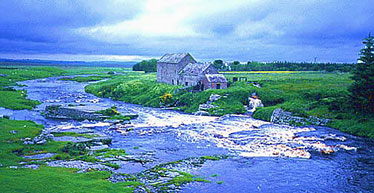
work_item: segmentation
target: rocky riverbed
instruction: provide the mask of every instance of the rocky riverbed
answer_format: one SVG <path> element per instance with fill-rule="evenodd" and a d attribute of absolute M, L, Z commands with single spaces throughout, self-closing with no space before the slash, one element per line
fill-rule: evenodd
<path fill-rule="evenodd" d="M 107 157 L 96 156 L 98 163 L 90 163 L 82 161 L 46 161 L 48 165 L 55 167 L 72 167 L 84 172 L 94 169 L 112 171 L 115 175 L 109 179 L 113 182 L 130 181 L 134 175 L 147 187 L 138 187 L 140 192 L 146 189 L 161 191 L 167 186 L 170 191 L 193 192 L 270 192 L 276 188 L 278 192 L 368 192 L 374 189 L 374 185 L 370 182 L 374 181 L 373 141 L 345 134 L 333 129 L 319 126 L 297 127 L 280 125 L 254 119 L 247 115 L 229 115 L 221 117 L 189 115 L 176 111 L 145 107 L 93 96 L 84 92 L 85 83 L 58 80 L 58 78 L 48 78 L 44 80 L 33 80 L 22 82 L 28 92 L 28 98 L 43 102 L 34 110 L 14 111 L 0 108 L 0 113 L 14 119 L 22 119 L 31 120 L 44 125 L 45 129 L 39 139 L 26 139 L 24 143 L 44 143 L 43 139 L 50 139 L 77 142 L 92 142 L 90 151 L 95 152 L 106 148 L 126 151 L 126 155 Z M 53 119 L 42 117 L 41 112 L 49 105 L 57 105 L 68 106 L 68 104 L 99 108 L 109 108 L 115 105 L 119 111 L 140 115 L 129 123 L 120 123 L 108 121 L 85 121 Z M 176 178 L 189 177 L 186 173 L 200 177 L 178 185 L 169 182 Z M 60 137 L 63 132 L 81 134 L 69 137 Z M 110 164 L 117 164 L 119 168 L 113 168 Z M 206 180 L 212 183 L 200 183 Z M 112 143 L 104 143 L 106 139 Z"/>

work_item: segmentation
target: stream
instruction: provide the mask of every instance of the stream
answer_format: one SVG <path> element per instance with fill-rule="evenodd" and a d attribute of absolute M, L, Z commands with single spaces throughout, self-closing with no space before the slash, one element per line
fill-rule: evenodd
<path fill-rule="evenodd" d="M 85 93 L 84 88 L 87 84 L 70 81 L 62 81 L 55 77 L 25 81 L 18 84 L 26 86 L 18 88 L 27 90 L 28 98 L 43 102 L 33 110 L 12 110 L 0 108 L 0 114 L 7 115 L 12 119 L 21 120 L 31 120 L 44 125 L 46 129 L 52 129 L 58 127 L 83 127 L 88 124 L 97 124 L 94 129 L 111 137 L 113 141 L 109 148 L 120 148 L 133 155 L 145 155 L 152 161 L 145 164 L 126 162 L 120 164 L 120 168 L 114 172 L 123 173 L 137 173 L 163 163 L 195 157 L 215 155 L 228 155 L 229 158 L 216 161 L 207 161 L 202 166 L 188 168 L 184 171 L 199 176 L 211 181 L 211 183 L 193 182 L 181 187 L 181 192 L 374 192 L 374 141 L 365 138 L 353 136 L 331 128 L 317 126 L 297 127 L 285 126 L 254 119 L 247 115 L 231 115 L 220 117 L 196 116 L 176 111 L 157 108 L 144 107 L 104 98 L 99 98 L 91 94 Z M 131 124 L 116 125 L 114 129 L 106 124 L 91 123 L 68 120 L 54 120 L 44 118 L 41 114 L 45 107 L 51 104 L 55 105 L 82 104 L 89 106 L 111 107 L 116 106 L 120 112 L 128 112 L 138 114 L 138 118 L 131 120 Z"/>

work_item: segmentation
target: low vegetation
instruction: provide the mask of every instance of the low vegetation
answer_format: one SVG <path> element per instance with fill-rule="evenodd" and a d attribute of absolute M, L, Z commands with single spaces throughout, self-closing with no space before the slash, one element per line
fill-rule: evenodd
<path fill-rule="evenodd" d="M 5 115 L 4 118 L 0 118 L 0 178 L 2 179 L 0 183 L 0 188 L 2 192 L 133 192 L 136 187 L 145 187 L 145 185 L 135 179 L 133 181 L 121 182 L 113 184 L 107 179 L 114 174 L 107 171 L 102 171 L 90 170 L 86 173 L 76 173 L 78 169 L 58 168 L 45 166 L 45 160 L 38 161 L 26 159 L 23 156 L 45 153 L 55 153 L 54 157 L 46 158 L 48 160 L 79 160 L 96 163 L 99 157 L 110 158 L 129 155 L 122 149 L 104 149 L 93 153 L 87 149 L 92 145 L 90 142 L 80 143 L 48 141 L 44 144 L 24 144 L 24 140 L 29 140 L 37 136 L 41 133 L 43 126 L 30 121 L 22 121 L 10 120 Z M 55 68 L 39 68 L 35 67 L 29 68 L 10 68 L 15 71 L 7 75 L 8 66 L 3 68 L 1 78 L 1 91 L 6 91 L 12 94 L 19 95 L 19 99 L 15 96 L 9 105 L 9 99 L 5 100 L 1 99 L 0 106 L 15 109 L 31 109 L 40 102 L 27 100 L 25 91 L 17 91 L 8 87 L 16 85 L 16 82 L 36 78 L 44 78 L 50 76 L 66 75 L 68 72 Z M 206 180 L 178 170 L 172 170 L 179 174 L 165 183 L 157 184 L 164 190 L 168 189 L 170 185 L 180 186 L 186 183 L 197 181 L 205 182 Z M 94 135 L 66 132 L 68 133 L 54 133 L 55 136 L 68 136 L 92 138 Z M 115 107 L 100 113 L 102 113 L 117 119 L 121 116 Z M 25 164 L 36 164 L 41 167 L 35 170 L 21 167 Z M 117 169 L 119 165 L 109 162 L 105 162 L 104 165 Z M 10 78 L 7 82 L 4 77 Z M 104 145 L 109 143 L 102 141 Z M 129 71 L 129 75 L 134 74 Z M 123 119 L 128 117 L 122 116 Z M 21 75 L 25 72 L 25 76 Z M 150 77 L 143 77 L 147 79 Z"/>
<path fill-rule="evenodd" d="M 0 182 L 1 192 L 7 193 L 20 192 L 59 192 L 63 193 L 68 192 L 98 192 L 96 193 L 105 192 L 133 192 L 133 188 L 129 187 L 126 187 L 124 183 L 120 183 L 114 184 L 107 180 L 106 179 L 111 176 L 110 172 L 104 171 L 94 171 L 87 173 L 74 173 L 78 170 L 74 169 L 60 168 L 55 168 L 43 166 L 37 170 L 27 169 L 26 168 L 18 169 L 0 168 L 0 176 L 1 180 Z"/>
<path fill-rule="evenodd" d="M 124 101 L 129 103 L 140 104 L 146 106 L 156 107 L 160 107 L 160 96 L 162 96 L 166 93 L 174 93 L 174 89 L 175 90 L 181 87 L 180 86 L 168 85 L 164 84 L 160 84 L 156 82 L 156 77 L 155 73 L 144 74 L 134 72 L 136 73 L 129 74 L 125 76 L 118 76 L 106 81 L 88 85 L 86 88 L 86 92 L 92 93 L 100 97 L 110 97 L 116 100 Z"/>
<path fill-rule="evenodd" d="M 27 93 L 25 90 L 15 90 L 9 86 L 17 86 L 17 82 L 32 79 L 46 78 L 46 77 L 62 75 L 65 71 L 61 69 L 53 67 L 26 67 L 20 66 L 16 67 L 8 66 L 0 66 L 0 107 L 4 107 L 10 109 L 18 110 L 23 109 L 31 109 L 40 103 L 39 102 L 26 99 Z"/>
<path fill-rule="evenodd" d="M 351 72 L 356 65 L 353 63 L 327 63 L 305 62 L 297 62 L 281 61 L 269 62 L 265 63 L 254 61 L 249 61 L 244 64 L 237 61 L 232 62 L 229 66 L 225 66 L 222 60 L 215 60 L 214 63 L 215 67 L 218 69 L 226 71 L 226 70 L 235 71 L 322 71 L 331 72 L 335 71 L 340 72 Z"/>
<path fill-rule="evenodd" d="M 196 93 L 192 93 L 182 89 L 180 86 L 162 84 L 156 82 L 156 76 L 153 72 L 148 74 L 134 73 L 129 76 L 119 76 L 106 81 L 89 85 L 86 87 L 86 91 L 101 97 L 110 97 L 117 100 L 154 107 L 171 106 L 188 113 L 192 113 L 197 111 L 200 104 L 206 103 L 212 94 L 218 94 L 223 97 L 211 104 L 218 106 L 208 110 L 211 115 L 221 115 L 235 113 L 245 113 L 246 110 L 243 105 L 248 105 L 248 98 L 252 93 L 256 92 L 266 107 L 260 108 L 252 115 L 256 118 L 269 121 L 272 113 L 277 107 L 292 112 L 296 115 L 305 117 L 312 116 L 333 119 L 328 125 L 356 135 L 374 137 L 374 129 L 369 125 L 374 125 L 371 117 L 356 115 L 354 111 L 350 111 L 348 107 L 342 112 L 343 104 L 349 103 L 347 88 L 352 84 L 349 73 L 305 72 L 278 72 L 266 71 L 254 73 L 225 73 L 226 78 L 229 80 L 229 88 L 224 90 L 208 90 Z M 244 77 L 248 80 L 245 82 L 233 82 L 233 77 Z M 168 99 L 166 104 L 164 98 L 165 94 L 172 95 Z M 260 88 L 253 85 L 252 83 L 261 84 Z M 345 124 L 345 122 L 356 123 L 354 124 Z"/>
<path fill-rule="evenodd" d="M 80 82 L 84 82 L 97 81 L 109 78 L 113 75 L 108 74 L 104 74 L 102 75 L 85 76 L 68 77 L 61 78 L 58 80 L 66 80 Z"/>

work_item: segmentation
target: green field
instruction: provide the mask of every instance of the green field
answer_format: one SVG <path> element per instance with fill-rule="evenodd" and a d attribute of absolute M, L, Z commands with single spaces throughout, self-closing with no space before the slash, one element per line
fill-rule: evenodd
<path fill-rule="evenodd" d="M 131 181 L 114 184 L 107 180 L 113 174 L 106 171 L 98 171 L 94 170 L 86 173 L 76 173 L 77 169 L 47 167 L 44 162 L 37 162 L 23 158 L 23 156 L 44 153 L 56 153 L 50 160 L 80 160 L 90 162 L 98 162 L 95 156 L 102 155 L 109 158 L 115 156 L 127 154 L 124 150 L 106 149 L 91 154 L 86 148 L 80 148 L 90 144 L 49 141 L 45 144 L 41 145 L 24 145 L 22 139 L 25 138 L 33 138 L 37 136 L 41 133 L 43 126 L 30 121 L 24 121 L 10 120 L 5 117 L 0 119 L 0 186 L 1 192 L 112 192 L 133 192 L 135 187 L 144 185 L 135 178 Z M 83 74 L 91 74 L 91 76 L 69 79 L 68 80 L 82 82 L 93 81 L 105 78 L 113 78 L 114 81 L 120 77 L 134 78 L 143 75 L 145 80 L 154 75 L 145 75 L 140 72 L 132 72 L 127 69 L 99 68 L 73 68 L 63 69 L 51 67 L 12 67 L 4 66 L 0 68 L 0 80 L 1 84 L 0 89 L 0 106 L 11 109 L 31 109 L 36 106 L 39 102 L 26 99 L 27 93 L 21 90 L 14 90 L 8 86 L 17 86 L 17 81 L 50 77 L 55 76 Z M 207 180 L 194 176 L 190 174 L 175 170 L 180 174 L 172 178 L 164 184 L 162 183 L 156 185 L 161 188 L 165 188 L 169 185 L 179 186 L 183 184 L 195 181 L 200 182 L 208 182 Z M 22 163 L 41 165 L 39 169 L 35 170 L 27 168 L 22 168 Z M 94 137 L 85 134 L 67 133 L 60 134 L 55 136 L 73 136 Z M 155 171 L 167 169 L 158 166 L 150 169 Z M 115 164 L 105 163 L 108 167 L 118 168 L 119 166 Z M 110 73 L 108 72 L 116 72 L 117 74 Z"/>
<path fill-rule="evenodd" d="M 248 97 L 255 91 L 264 103 L 265 107 L 257 110 L 253 116 L 258 119 L 269 120 L 272 112 L 276 108 L 281 108 L 297 115 L 306 117 L 313 116 L 332 119 L 329 126 L 357 135 L 374 137 L 374 128 L 370 125 L 374 125 L 373 117 L 369 116 L 357 115 L 346 106 L 350 103 L 346 99 L 348 86 L 352 84 L 349 73 L 306 72 L 296 71 L 261 71 L 249 72 L 241 71 L 221 72 L 228 78 L 230 87 L 224 90 L 209 90 L 198 93 L 191 93 L 182 90 L 176 93 L 174 91 L 182 87 L 157 83 L 155 73 L 134 72 L 126 68 L 110 68 L 74 67 L 62 68 L 51 67 L 1 66 L 0 71 L 0 107 L 12 109 L 31 109 L 40 103 L 36 101 L 26 100 L 27 92 L 20 90 L 15 90 L 8 87 L 16 85 L 16 82 L 31 79 L 43 78 L 51 76 L 89 75 L 84 77 L 66 78 L 64 79 L 82 82 L 110 79 L 106 81 L 88 85 L 85 90 L 100 97 L 109 97 L 131 103 L 154 107 L 171 106 L 188 113 L 197 112 L 199 104 L 206 102 L 211 94 L 218 94 L 227 96 L 214 103 L 219 107 L 208 110 L 212 115 L 222 115 L 232 113 L 245 113 L 244 105 L 248 105 Z M 260 84 L 261 88 L 254 87 L 251 83 L 241 82 L 233 82 L 233 77 L 246 78 L 248 82 L 255 82 Z M 168 92 L 171 97 L 165 102 L 160 99 Z"/>
<path fill-rule="evenodd" d="M 329 126 L 360 136 L 374 137 L 374 118 L 369 116 L 360 116 L 342 107 L 346 103 L 347 88 L 352 82 L 348 73 L 300 72 L 289 72 L 225 73 L 230 86 L 227 90 L 208 90 L 197 93 L 192 93 L 182 90 L 176 93 L 175 90 L 182 86 L 167 85 L 156 82 L 156 73 L 133 72 L 128 69 L 115 68 L 66 68 L 62 69 L 53 67 L 10 67 L 2 66 L 0 72 L 0 106 L 11 109 L 33 109 L 39 102 L 26 99 L 27 93 L 21 90 L 15 90 L 8 87 L 17 85 L 17 81 L 55 76 L 82 74 L 90 74 L 90 77 L 66 79 L 74 81 L 85 82 L 95 80 L 110 79 L 86 86 L 86 91 L 102 97 L 110 97 L 114 99 L 147 106 L 160 107 L 164 104 L 189 113 L 197 111 L 199 104 L 206 102 L 211 94 L 218 94 L 224 97 L 213 103 L 219 107 L 210 110 L 210 114 L 221 115 L 232 113 L 245 113 L 244 105 L 248 105 L 248 97 L 255 91 L 266 106 L 257 110 L 253 116 L 258 119 L 269 120 L 273 109 L 280 108 L 292 112 L 300 116 L 315 116 L 333 119 Z M 108 172 L 93 171 L 88 173 L 77 174 L 74 169 L 46 167 L 42 162 L 40 169 L 36 170 L 24 168 L 11 169 L 7 166 L 22 166 L 18 163 L 26 160 L 21 156 L 39 153 L 57 153 L 52 159 L 59 160 L 82 160 L 92 162 L 96 161 L 95 157 L 86 151 L 79 149 L 73 144 L 66 142 L 56 142 L 50 141 L 43 145 L 24 145 L 21 139 L 27 137 L 35 137 L 41 132 L 42 126 L 29 121 L 17 121 L 0 118 L 0 163 L 4 167 L 0 167 L 0 187 L 2 192 L 132 192 L 134 187 L 144 185 L 138 181 L 113 184 L 106 179 L 112 175 Z M 207 181 L 182 172 L 181 175 L 167 183 L 181 184 L 193 181 Z M 113 156 L 127 153 L 123 151 L 108 151 L 101 153 L 105 156 Z M 233 77 L 246 77 L 249 82 L 232 82 Z M 164 93 L 169 93 L 171 97 L 162 104 Z M 252 82 L 260 83 L 261 88 L 253 86 Z M 63 135 L 77 136 L 73 133 L 67 133 Z M 116 164 L 109 167 L 118 167 Z M 31 160 L 29 163 L 36 163 Z"/>
<path fill-rule="evenodd" d="M 296 115 L 306 117 L 313 116 L 332 119 L 328 126 L 357 135 L 363 136 L 374 137 L 374 119 L 371 117 L 363 117 L 355 114 L 348 108 L 342 109 L 343 104 L 347 104 L 346 97 L 348 93 L 347 89 L 352 83 L 349 73 L 306 72 L 270 71 L 259 71 L 261 72 L 238 73 L 232 72 L 224 74 L 229 81 L 229 88 L 224 90 L 209 90 L 197 93 L 191 93 L 182 90 L 176 93 L 174 91 L 181 87 L 157 83 L 155 73 L 141 74 L 143 73 L 133 73 L 127 76 L 118 76 L 107 81 L 89 85 L 86 87 L 86 91 L 101 97 L 110 97 L 114 99 L 146 106 L 158 107 L 162 106 L 160 99 L 166 92 L 172 95 L 169 106 L 173 106 L 178 109 L 188 113 L 197 112 L 199 104 L 206 102 L 211 94 L 218 94 L 225 97 L 213 103 L 219 107 L 208 110 L 210 114 L 217 115 L 221 115 L 235 113 L 245 113 L 244 105 L 248 105 L 248 98 L 254 91 L 258 94 L 266 108 L 261 108 L 256 111 L 253 116 L 258 119 L 269 120 L 273 110 L 279 108 L 292 112 Z M 234 77 L 245 77 L 249 83 L 245 82 L 232 82 Z M 261 88 L 254 87 L 251 82 L 259 83 Z"/>

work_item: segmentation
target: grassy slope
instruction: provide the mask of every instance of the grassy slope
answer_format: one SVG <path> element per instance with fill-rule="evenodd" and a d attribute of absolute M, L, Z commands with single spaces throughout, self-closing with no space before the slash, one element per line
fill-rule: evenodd
<path fill-rule="evenodd" d="M 334 120 L 328 125 L 353 134 L 364 136 L 374 137 L 374 130 L 372 126 L 374 122 L 373 118 L 359 117 L 350 112 L 342 113 L 337 112 L 330 108 L 333 105 L 340 105 L 338 101 L 347 94 L 347 88 L 352 82 L 348 73 L 301 72 L 284 73 L 276 72 L 238 73 L 225 74 L 230 81 L 234 77 L 247 77 L 248 81 L 259 82 L 263 87 L 258 88 L 244 82 L 240 82 L 232 83 L 228 89 L 222 90 L 209 90 L 199 93 L 179 92 L 175 95 L 173 91 L 179 87 L 175 86 L 162 84 L 157 83 L 155 74 L 142 74 L 133 72 L 130 76 L 119 76 L 110 80 L 90 85 L 86 87 L 86 91 L 101 97 L 109 97 L 131 103 L 140 104 L 147 106 L 160 107 L 159 97 L 166 93 L 171 93 L 173 96 L 173 101 L 179 109 L 189 113 L 197 111 L 199 105 L 206 102 L 211 94 L 219 94 L 225 97 L 214 103 L 220 107 L 210 110 L 210 114 L 221 115 L 232 113 L 244 113 L 245 110 L 243 106 L 248 104 L 247 98 L 254 92 L 258 93 L 266 108 L 262 108 L 255 112 L 254 117 L 260 119 L 269 120 L 273 110 L 279 107 L 292 112 L 300 116 L 314 116 L 328 118 Z"/>
<path fill-rule="evenodd" d="M 262 88 L 257 90 L 266 107 L 258 109 L 253 116 L 258 119 L 269 120 L 273 110 L 280 107 L 297 115 L 302 116 L 314 116 L 332 119 L 328 126 L 339 129 L 342 131 L 361 136 L 365 136 L 374 138 L 374 117 L 355 115 L 352 111 L 342 112 L 335 111 L 331 106 L 342 106 L 345 101 L 340 100 L 348 94 L 347 87 L 352 84 L 351 75 L 347 73 L 333 73 L 311 72 L 301 72 L 288 74 L 276 73 L 234 74 L 226 74 L 227 78 L 231 81 L 233 77 L 247 77 L 249 81 L 261 82 Z"/>
<path fill-rule="evenodd" d="M 100 97 L 110 97 L 114 99 L 136 104 L 141 104 L 146 106 L 159 107 L 159 97 L 166 93 L 173 93 L 174 89 L 180 88 L 180 86 L 176 86 L 156 83 L 156 77 L 155 73 L 144 74 L 136 72 L 131 72 L 124 76 L 117 76 L 107 81 L 98 83 L 92 84 L 86 87 L 86 91 L 94 94 Z"/>

